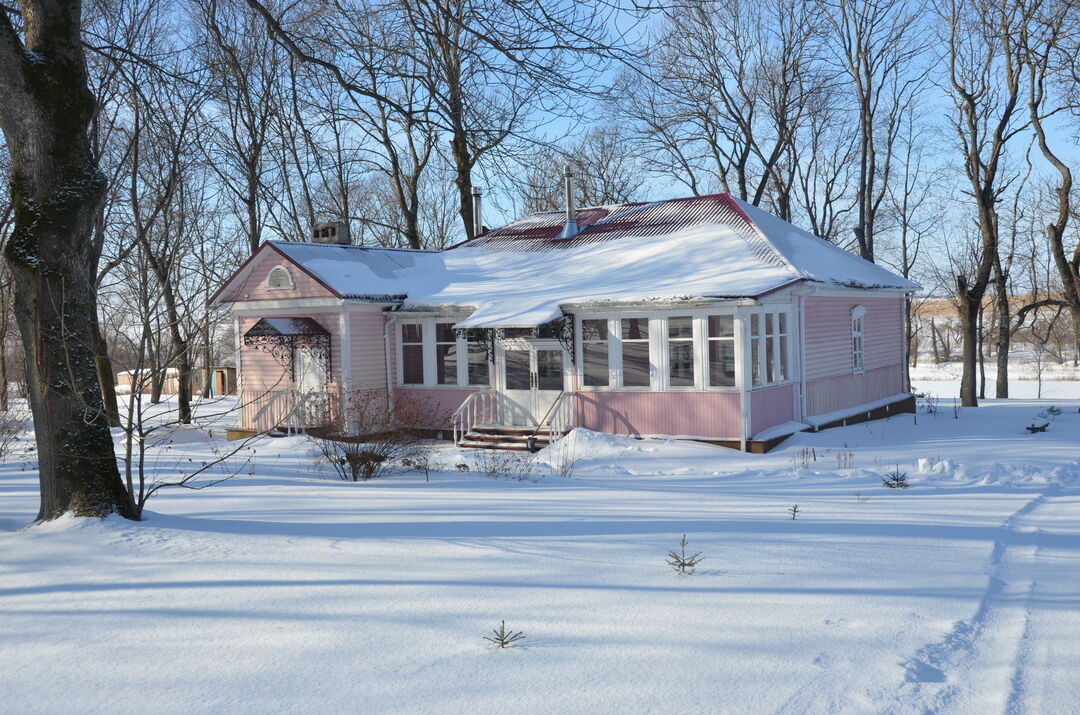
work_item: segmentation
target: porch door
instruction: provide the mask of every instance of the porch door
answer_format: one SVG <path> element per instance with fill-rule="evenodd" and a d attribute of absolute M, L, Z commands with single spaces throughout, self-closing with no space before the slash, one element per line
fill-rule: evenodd
<path fill-rule="evenodd" d="M 500 375 L 500 390 L 504 395 L 503 407 L 504 423 L 515 425 L 538 425 L 544 419 L 564 388 L 565 373 L 568 362 L 565 350 L 556 341 L 516 341 L 504 345 L 497 356 Z"/>
<path fill-rule="evenodd" d="M 323 360 L 312 352 L 311 348 L 297 347 L 294 353 L 294 369 L 295 373 L 294 382 L 297 390 L 303 392 L 324 391 L 327 380 L 327 372 Z"/>

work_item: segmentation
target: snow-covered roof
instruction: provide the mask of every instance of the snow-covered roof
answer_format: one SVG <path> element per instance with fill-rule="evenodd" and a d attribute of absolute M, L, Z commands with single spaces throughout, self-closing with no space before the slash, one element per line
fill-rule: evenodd
<path fill-rule="evenodd" d="M 472 315 L 458 324 L 462 327 L 527 327 L 558 318 L 566 305 L 757 297 L 801 280 L 864 289 L 916 290 L 917 285 L 814 236 L 755 207 L 725 194 L 664 202 L 584 209 L 578 215 L 593 216 L 575 239 L 559 240 L 547 235 L 554 225 L 549 214 L 533 215 L 442 252 L 285 242 L 273 242 L 273 246 L 344 298 L 398 302 L 406 310 L 469 308 Z"/>

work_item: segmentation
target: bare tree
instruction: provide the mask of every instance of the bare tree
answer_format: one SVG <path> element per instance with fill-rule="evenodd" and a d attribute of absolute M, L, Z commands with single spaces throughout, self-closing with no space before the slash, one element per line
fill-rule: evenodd
<path fill-rule="evenodd" d="M 1010 179 L 1005 172 L 1009 142 L 1023 130 L 1021 98 L 1023 69 L 1018 53 L 1018 30 L 1027 20 L 1021 8 L 1008 3 L 995 4 L 984 0 L 974 3 L 957 0 L 947 0 L 939 8 L 946 31 L 947 90 L 954 106 L 951 122 L 957 139 L 979 234 L 970 270 L 956 274 L 956 292 L 963 337 L 962 351 L 963 361 L 960 395 L 963 406 L 977 406 L 976 371 L 978 364 L 979 320 L 986 292 L 998 254 L 999 224 L 997 205 Z"/>
<path fill-rule="evenodd" d="M 824 0 L 819 4 L 831 25 L 833 42 L 839 61 L 847 76 L 847 85 L 853 90 L 858 120 L 858 172 L 855 185 L 857 221 L 854 229 L 860 257 L 874 262 L 877 221 L 887 194 L 894 163 L 894 147 L 904 109 L 915 101 L 926 78 L 926 72 L 917 68 L 916 63 L 924 47 L 921 22 L 922 10 L 918 3 L 902 0 Z"/>

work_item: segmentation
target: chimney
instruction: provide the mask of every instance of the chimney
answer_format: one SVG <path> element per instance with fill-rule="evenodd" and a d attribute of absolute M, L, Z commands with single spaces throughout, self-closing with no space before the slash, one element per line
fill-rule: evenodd
<path fill-rule="evenodd" d="M 350 232 L 348 223 L 344 221 L 334 221 L 332 222 L 322 222 L 314 225 L 312 231 L 312 242 L 316 243 L 348 245 L 351 244 Z"/>
<path fill-rule="evenodd" d="M 566 221 L 562 232 L 559 238 L 565 239 L 573 237 L 579 233 L 576 221 L 576 213 L 574 203 L 574 195 L 573 176 L 571 168 L 567 163 L 564 174 L 566 212 Z"/>
<path fill-rule="evenodd" d="M 474 186 L 472 189 L 472 202 L 473 224 L 473 237 L 482 236 L 485 232 L 482 217 L 482 209 L 481 190 Z"/>

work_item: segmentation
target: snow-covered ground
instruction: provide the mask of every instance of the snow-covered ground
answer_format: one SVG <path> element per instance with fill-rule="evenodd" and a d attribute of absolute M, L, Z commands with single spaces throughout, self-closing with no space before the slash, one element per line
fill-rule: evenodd
<path fill-rule="evenodd" d="M 383 712 L 858 712 L 1067 713 L 1080 699 L 1080 382 L 1054 383 L 1054 400 L 993 402 L 954 414 L 945 380 L 916 387 L 940 395 L 937 411 L 796 436 L 768 455 L 746 455 L 702 444 L 628 440 L 579 431 L 556 446 L 575 461 L 572 476 L 558 476 L 559 454 L 541 454 L 529 480 L 492 479 L 477 471 L 475 456 L 441 445 L 444 470 L 348 484 L 315 470 L 303 438 L 260 439 L 252 462 L 235 480 L 201 491 L 165 490 L 153 499 L 143 523 L 65 519 L 27 529 L 37 510 L 36 476 L 15 458 L 0 469 L 0 563 L 0 712 Z M 158 466 L 208 457 L 209 446 L 192 432 L 173 440 Z M 677 576 L 664 561 L 683 535 L 705 558 L 693 576 Z M 483 639 L 501 622 L 527 636 L 519 647 L 499 651 Z M 1045 434 L 1029 435 L 1023 428 L 1051 403 L 1062 409 Z M 895 469 L 908 473 L 910 490 L 884 489 L 881 476 Z"/>

